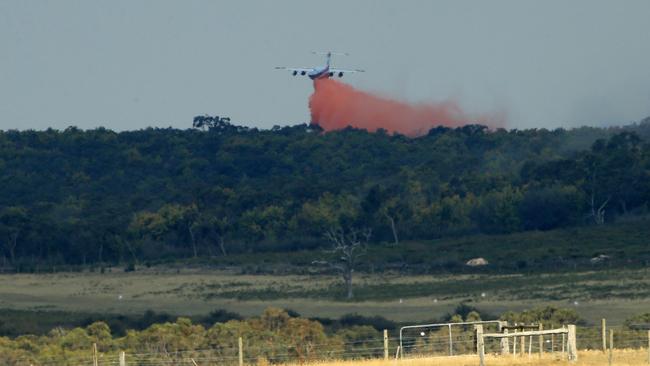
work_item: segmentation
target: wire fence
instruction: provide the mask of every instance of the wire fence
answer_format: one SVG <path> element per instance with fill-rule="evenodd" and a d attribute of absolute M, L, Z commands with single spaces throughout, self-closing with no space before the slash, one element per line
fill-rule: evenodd
<path fill-rule="evenodd" d="M 448 329 L 434 329 L 424 330 L 404 335 L 401 339 L 401 348 L 399 337 L 382 337 L 346 342 L 337 342 L 318 343 L 304 342 L 297 346 L 290 346 L 275 344 L 247 344 L 242 341 L 242 347 L 234 346 L 216 346 L 204 349 L 194 349 L 167 351 L 165 345 L 160 345 L 147 352 L 125 352 L 122 356 L 120 351 L 101 352 L 93 353 L 89 350 L 86 355 L 76 356 L 55 355 L 45 358 L 27 358 L 15 360 L 14 365 L 37 366 L 61 365 L 66 366 L 98 366 L 121 365 L 136 366 L 163 365 L 220 366 L 300 364 L 341 360 L 413 358 L 423 357 L 477 355 L 477 337 L 475 331 L 469 327 L 454 329 L 450 339 Z M 550 354 L 562 358 L 567 349 L 564 335 L 557 334 L 553 335 L 513 337 L 509 339 L 507 346 L 508 354 L 513 357 L 529 357 L 540 354 Z M 613 353 L 625 349 L 647 350 L 650 364 L 650 332 L 620 328 L 613 330 Z M 610 334 L 606 334 L 606 349 L 603 349 L 603 330 L 596 327 L 577 327 L 577 350 L 601 350 L 605 358 L 610 346 Z M 484 345 L 486 354 L 502 355 L 504 351 L 503 343 L 499 339 L 487 338 Z"/>

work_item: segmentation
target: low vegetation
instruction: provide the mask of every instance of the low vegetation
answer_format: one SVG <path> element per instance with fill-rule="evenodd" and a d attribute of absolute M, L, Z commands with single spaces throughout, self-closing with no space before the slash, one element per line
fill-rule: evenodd
<path fill-rule="evenodd" d="M 139 331 L 131 330 L 120 336 L 114 335 L 112 330 L 105 322 L 94 322 L 86 326 L 69 329 L 58 327 L 41 336 L 23 335 L 14 338 L 0 337 L 0 364 L 11 366 L 29 364 L 39 365 L 44 364 L 73 365 L 91 362 L 95 344 L 100 364 L 111 364 L 117 362 L 120 350 L 128 355 L 129 365 L 173 363 L 182 364 L 195 360 L 201 364 L 236 364 L 239 350 L 238 339 L 242 339 L 245 363 L 261 365 L 276 364 L 311 363 L 345 365 L 344 359 L 378 359 L 383 357 L 383 336 L 378 328 L 368 325 L 349 324 L 343 327 L 325 327 L 320 322 L 293 315 L 286 311 L 268 308 L 259 316 L 246 319 L 236 319 L 205 325 L 193 323 L 189 318 L 179 318 L 174 321 L 153 324 Z M 426 329 L 426 335 L 405 336 L 403 344 L 410 358 L 399 363 L 419 365 L 418 358 L 445 355 L 447 351 L 447 329 Z M 509 313 L 504 317 L 538 321 L 574 322 L 578 320 L 575 311 L 549 307 L 536 309 L 520 314 Z M 454 352 L 458 355 L 473 354 L 474 335 L 471 327 L 454 329 Z M 629 335 L 629 342 L 619 343 L 622 347 L 637 347 L 638 341 L 647 341 L 644 332 L 623 329 L 617 331 Z M 632 364 L 641 358 L 639 351 L 616 350 L 617 364 L 628 362 Z M 459 314 L 451 315 L 448 320 L 480 320 L 480 314 L 465 305 L 456 309 L 467 314 L 463 316 Z M 586 364 L 597 364 L 600 360 L 595 353 L 582 352 L 580 356 Z M 511 358 L 488 356 L 488 363 L 509 365 L 513 362 Z M 539 361 L 535 355 L 533 358 L 516 358 L 518 363 L 537 365 Z M 578 333 L 578 344 L 583 348 L 590 348 L 589 344 L 581 344 L 582 339 L 589 339 L 589 333 Z M 451 359 L 476 362 L 476 356 L 459 356 Z M 549 352 L 544 360 L 558 360 L 562 354 Z M 391 352 L 400 343 L 392 336 L 388 341 Z M 435 364 L 444 364 L 451 361 L 440 357 Z M 382 364 L 383 361 L 362 361 L 369 365 Z"/>

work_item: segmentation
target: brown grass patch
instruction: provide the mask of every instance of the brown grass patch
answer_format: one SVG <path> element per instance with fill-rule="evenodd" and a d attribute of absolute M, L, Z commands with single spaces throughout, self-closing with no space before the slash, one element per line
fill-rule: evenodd
<path fill-rule="evenodd" d="M 541 358 L 537 355 L 520 357 L 491 355 L 486 356 L 486 366 L 516 366 L 520 365 L 533 366 L 544 366 L 549 365 L 564 366 L 595 366 L 608 365 L 608 355 L 600 351 L 579 351 L 578 362 L 571 362 L 561 359 L 561 354 L 546 354 Z M 475 354 L 466 356 L 412 358 L 400 360 L 389 359 L 387 362 L 382 359 L 358 360 L 328 361 L 309 363 L 300 366 L 308 366 L 432 366 L 479 366 L 479 358 Z M 648 365 L 648 349 L 619 349 L 614 351 L 613 360 L 613 365 L 619 366 Z"/>

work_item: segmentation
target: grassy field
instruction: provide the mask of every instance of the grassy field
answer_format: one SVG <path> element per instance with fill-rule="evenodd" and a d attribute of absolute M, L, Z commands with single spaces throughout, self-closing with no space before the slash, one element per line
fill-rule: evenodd
<path fill-rule="evenodd" d="M 509 366 L 522 365 L 539 366 L 554 365 L 593 366 L 608 365 L 608 356 L 602 352 L 598 351 L 578 351 L 578 362 L 570 362 L 561 359 L 559 354 L 552 355 L 546 354 L 541 359 L 536 355 L 530 357 L 521 357 L 488 355 L 485 362 L 486 366 Z M 385 361 L 383 359 L 324 362 L 306 364 L 312 366 L 423 366 L 433 365 L 442 366 L 475 366 L 479 365 L 479 360 L 477 356 L 472 355 L 470 356 L 440 357 L 417 358 L 407 359 L 397 361 L 392 359 Z M 613 360 L 613 364 L 619 366 L 648 365 L 648 350 L 642 350 L 628 349 L 626 350 L 615 350 Z"/>
<path fill-rule="evenodd" d="M 518 311 L 544 305 L 575 308 L 587 322 L 594 324 L 605 315 L 612 324 L 620 324 L 628 317 L 647 311 L 650 298 L 650 227 L 648 217 L 598 227 L 590 226 L 541 232 L 528 232 L 505 235 L 480 235 L 415 242 L 404 241 L 397 246 L 384 243 L 372 244 L 362 258 L 354 279 L 355 300 L 346 300 L 340 278 L 311 263 L 326 256 L 322 248 L 287 252 L 242 253 L 210 258 L 175 259 L 171 262 L 139 263 L 135 272 L 124 272 L 125 266 L 87 268 L 82 272 L 54 272 L 57 268 L 37 267 L 32 274 L 0 274 L 0 334 L 10 334 L 6 329 L 49 329 L 64 320 L 72 320 L 66 324 L 77 325 L 105 316 L 137 318 L 149 310 L 174 316 L 183 315 L 197 319 L 219 309 L 247 316 L 259 315 L 268 306 L 290 309 L 308 317 L 335 318 L 354 313 L 366 316 L 379 315 L 394 321 L 412 323 L 439 319 L 452 312 L 461 302 L 477 308 L 483 313 L 497 316 L 507 310 Z M 465 266 L 467 259 L 485 257 L 490 264 L 479 269 Z M 609 259 L 595 264 L 589 259 L 603 254 Z M 34 325 L 16 328 L 17 319 L 25 319 L 21 323 Z"/>
<path fill-rule="evenodd" d="M 165 269 L 145 269 L 134 272 L 113 271 L 104 273 L 10 274 L 0 275 L 0 308 L 48 311 L 67 311 L 88 313 L 139 314 L 149 310 L 177 315 L 199 315 L 222 309 L 248 316 L 257 315 L 270 306 L 292 309 L 305 316 L 336 318 L 344 314 L 355 313 L 368 316 L 379 315 L 398 322 L 417 322 L 439 318 L 451 312 L 462 301 L 487 313 L 497 315 L 507 310 L 519 310 L 550 304 L 562 307 L 575 307 L 583 318 L 594 324 L 605 315 L 612 324 L 620 324 L 625 318 L 646 311 L 650 298 L 650 268 L 531 274 L 400 275 L 396 273 L 362 274 L 355 278 L 356 299 L 352 302 L 342 299 L 343 290 L 338 277 L 319 275 L 243 275 L 237 272 L 196 269 L 171 270 Z"/>
<path fill-rule="evenodd" d="M 475 271 L 464 264 L 467 260 L 482 256 L 491 264 L 480 272 L 503 273 L 539 272 L 629 267 L 647 267 L 650 263 L 650 250 L 648 239 L 650 235 L 650 218 L 643 217 L 630 221 L 601 226 L 587 226 L 545 231 L 532 231 L 499 235 L 470 235 L 462 237 L 423 241 L 403 241 L 398 246 L 386 244 L 374 244 L 369 246 L 367 254 L 360 259 L 359 269 L 367 273 L 393 271 L 414 274 L 449 273 L 471 273 Z M 324 254 L 322 249 L 286 252 L 262 252 L 233 254 L 226 257 L 216 257 L 202 260 L 204 264 L 220 267 L 232 266 L 244 273 L 254 274 L 269 273 L 313 273 L 319 270 L 310 264 L 315 260 L 323 259 Z M 590 260 L 599 255 L 605 255 L 609 259 L 595 266 Z"/>

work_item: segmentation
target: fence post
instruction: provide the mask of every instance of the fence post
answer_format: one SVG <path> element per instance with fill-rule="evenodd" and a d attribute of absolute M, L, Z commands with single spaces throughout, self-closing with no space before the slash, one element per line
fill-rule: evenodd
<path fill-rule="evenodd" d="M 543 353 L 544 341 L 544 337 L 545 336 L 541 335 L 539 337 L 539 358 L 542 358 Z M 544 328 L 542 323 L 540 323 L 538 328 L 540 332 L 541 330 L 542 332 L 543 328 Z"/>
<path fill-rule="evenodd" d="M 124 351 L 120 351 L 119 358 L 119 365 L 122 366 L 126 366 L 126 362 L 125 353 Z"/>
<path fill-rule="evenodd" d="M 517 354 L 517 338 L 519 337 L 514 336 L 513 339 L 513 356 L 516 356 Z M 517 331 L 515 328 L 514 333 L 517 333 Z"/>
<path fill-rule="evenodd" d="M 566 333 L 562 333 L 562 358 L 564 361 L 564 352 L 566 352 Z"/>
<path fill-rule="evenodd" d="M 484 344 L 483 329 L 483 325 L 479 324 L 475 326 L 475 327 L 477 339 L 477 352 L 479 355 L 480 362 L 480 366 L 485 366 L 485 349 Z"/>
<path fill-rule="evenodd" d="M 387 329 L 384 329 L 383 333 L 384 347 L 384 360 L 388 360 L 389 355 L 388 344 L 388 333 Z"/>
<path fill-rule="evenodd" d="M 476 352 L 477 356 L 479 353 L 479 334 L 482 334 L 483 332 L 483 327 L 481 324 L 477 324 L 475 325 L 474 326 L 474 335 L 475 341 L 474 345 Z"/>
<path fill-rule="evenodd" d="M 577 361 L 578 357 L 577 351 L 576 336 L 576 326 L 574 325 L 568 325 L 568 335 L 567 339 L 568 357 L 569 361 L 573 361 L 571 362 Z"/>
<path fill-rule="evenodd" d="M 451 324 L 448 324 L 448 328 L 449 346 L 449 355 L 452 356 L 453 354 L 453 346 L 452 333 L 452 329 Z"/>
<path fill-rule="evenodd" d="M 612 365 L 613 353 L 613 339 L 614 333 L 613 329 L 610 329 L 609 334 L 609 352 L 608 363 L 610 366 Z"/>
<path fill-rule="evenodd" d="M 551 354 L 555 353 L 555 334 L 551 334 L 550 339 L 550 352 Z M 553 325 L 551 322 L 550 329 L 555 329 L 554 323 Z"/>
<path fill-rule="evenodd" d="M 650 364 L 650 329 L 648 332 L 648 364 Z"/>
<path fill-rule="evenodd" d="M 243 342 L 242 337 L 239 337 L 238 341 L 238 345 L 239 353 L 238 352 L 239 360 L 239 366 L 243 366 Z"/>
<path fill-rule="evenodd" d="M 555 334 L 551 334 L 551 353 L 555 353 Z M 553 328 L 552 326 L 551 328 Z"/>
<path fill-rule="evenodd" d="M 604 354 L 607 350 L 606 328 L 606 320 L 607 319 L 603 318 L 601 320 L 601 326 L 602 344 L 602 348 Z"/>
<path fill-rule="evenodd" d="M 505 337 L 501 339 L 501 353 L 502 355 L 506 355 L 510 353 L 509 350 L 509 348 L 508 337 Z M 503 332 L 503 334 L 508 334 L 508 329 L 504 329 Z"/>
<path fill-rule="evenodd" d="M 95 343 L 93 343 L 92 351 L 93 357 L 93 366 L 98 366 L 98 361 L 97 348 L 97 344 Z"/>
<path fill-rule="evenodd" d="M 520 339 L 520 353 L 522 357 L 525 356 L 526 350 L 526 341 L 525 336 L 521 336 Z M 524 329 L 523 329 L 522 332 L 526 330 Z"/>
<path fill-rule="evenodd" d="M 509 341 L 508 337 L 505 337 L 501 339 L 501 354 L 506 355 L 504 354 L 509 354 Z M 507 325 L 507 321 L 502 321 L 500 322 L 499 323 L 499 332 L 506 334 L 508 334 L 508 329 L 502 329 Z"/>

